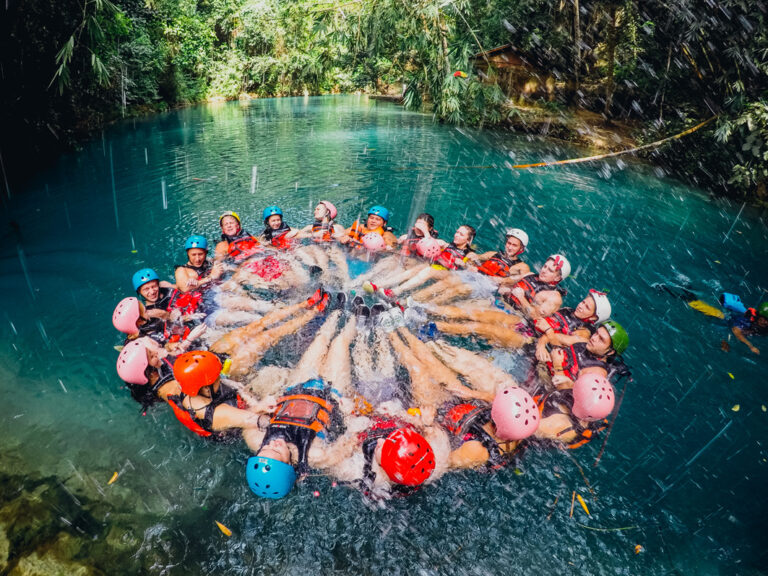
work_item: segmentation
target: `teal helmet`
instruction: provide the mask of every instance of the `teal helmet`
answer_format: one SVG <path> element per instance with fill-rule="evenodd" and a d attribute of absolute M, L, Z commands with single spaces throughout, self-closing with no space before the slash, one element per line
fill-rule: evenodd
<path fill-rule="evenodd" d="M 371 215 L 379 216 L 386 222 L 390 219 L 390 211 L 386 208 L 379 205 L 375 205 L 369 209 L 368 213 L 369 217 Z"/>
<path fill-rule="evenodd" d="M 275 215 L 283 216 L 283 212 L 279 206 L 273 205 L 274 206 L 269 206 L 263 210 L 263 219 L 266 224 L 266 220 L 272 216 Z"/>
<path fill-rule="evenodd" d="M 208 251 L 208 244 L 207 240 L 204 236 L 200 235 L 192 235 L 186 240 L 184 248 L 187 250 L 194 248 L 202 249 Z"/>
<path fill-rule="evenodd" d="M 253 456 L 248 459 L 246 467 L 246 477 L 248 485 L 252 492 L 261 498 L 276 499 L 284 498 L 291 490 L 296 480 L 296 474 L 293 466 L 272 458 Z"/>
<path fill-rule="evenodd" d="M 610 320 L 601 325 L 606 328 L 611 338 L 612 347 L 619 356 L 628 348 L 629 342 L 629 338 L 625 329 L 616 321 Z"/>
<path fill-rule="evenodd" d="M 137 291 L 145 284 L 151 281 L 155 280 L 159 280 L 159 276 L 154 270 L 149 268 L 144 268 L 146 269 L 141 269 L 134 274 L 132 278 L 132 283 L 135 291 Z"/>

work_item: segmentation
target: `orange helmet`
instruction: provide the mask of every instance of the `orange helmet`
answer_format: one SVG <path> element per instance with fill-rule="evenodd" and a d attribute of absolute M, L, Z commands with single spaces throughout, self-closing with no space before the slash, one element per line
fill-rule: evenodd
<path fill-rule="evenodd" d="M 196 395 L 202 387 L 211 385 L 217 381 L 222 370 L 222 363 L 216 355 L 207 351 L 191 351 L 179 355 L 174 364 L 173 371 L 174 377 L 181 387 L 183 393 L 189 395 Z"/>

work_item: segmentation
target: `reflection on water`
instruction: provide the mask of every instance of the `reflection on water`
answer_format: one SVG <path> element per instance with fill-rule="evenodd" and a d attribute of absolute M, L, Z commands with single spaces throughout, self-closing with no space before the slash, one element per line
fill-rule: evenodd
<path fill-rule="evenodd" d="M 768 284 L 766 222 L 752 209 L 714 201 L 631 162 L 517 172 L 505 168 L 511 162 L 567 157 L 573 151 L 534 139 L 433 125 L 430 118 L 358 97 L 265 100 L 197 107 L 113 128 L 5 202 L 1 255 L 0 388 L 2 392 L 0 502 L 0 572 L 91 573 L 205 574 L 209 573 L 466 574 L 506 573 L 663 574 L 758 574 L 766 564 L 766 411 L 763 356 L 751 356 L 734 340 L 729 354 L 719 350 L 726 328 L 650 288 L 655 281 L 689 282 L 711 303 L 724 288 L 755 304 Z M 599 467 L 592 467 L 601 442 L 570 453 L 531 449 L 520 455 L 517 471 L 452 474 L 410 498 L 369 508 L 355 491 L 312 476 L 284 502 L 255 500 L 244 483 L 243 467 L 248 455 L 243 445 L 210 446 L 182 429 L 167 410 L 151 410 L 143 417 L 114 374 L 115 344 L 121 343 L 109 320 L 116 301 L 130 293 L 130 273 L 148 264 L 171 276 L 173 263 L 181 263 L 183 239 L 194 230 L 215 239 L 219 212 L 236 209 L 251 232 L 260 230 L 260 211 L 267 204 L 281 204 L 290 225 L 304 225 L 320 197 L 333 201 L 348 224 L 373 202 L 390 206 L 398 233 L 422 209 L 432 212 L 444 237 L 464 220 L 477 226 L 482 249 L 496 248 L 504 227 L 520 226 L 532 236 L 527 260 L 536 267 L 552 252 L 566 252 L 574 265 L 567 303 L 575 304 L 590 286 L 610 291 L 616 316 L 630 331 L 633 346 L 626 357 L 635 371 Z M 590 517 L 577 504 L 570 518 L 573 491 L 585 497 Z M 233 531 L 231 539 L 223 536 L 214 523 L 219 520 Z"/>

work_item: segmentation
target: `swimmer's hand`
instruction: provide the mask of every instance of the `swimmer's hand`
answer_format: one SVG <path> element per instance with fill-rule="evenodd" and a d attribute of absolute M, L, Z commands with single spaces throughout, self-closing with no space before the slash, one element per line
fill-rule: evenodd
<path fill-rule="evenodd" d="M 215 262 L 212 267 L 209 275 L 211 279 L 215 280 L 219 279 L 224 272 L 224 265 L 220 262 Z"/>
<path fill-rule="evenodd" d="M 536 353 L 535 351 L 536 359 L 540 362 L 551 362 L 552 358 L 547 349 L 546 344 L 543 340 L 539 340 L 536 347 Z"/>
<path fill-rule="evenodd" d="M 207 315 L 204 313 L 199 312 L 199 313 L 188 314 L 181 317 L 181 320 L 184 322 L 200 320 L 204 319 Z"/>
<path fill-rule="evenodd" d="M 274 412 L 277 408 L 277 399 L 273 396 L 267 396 L 259 402 L 253 407 L 253 411 L 259 413 L 270 413 Z"/>
<path fill-rule="evenodd" d="M 557 348 L 550 353 L 551 361 L 553 365 L 553 368 L 557 370 L 561 370 L 565 359 L 565 353 L 561 348 Z"/>
<path fill-rule="evenodd" d="M 760 350 L 756 347 L 754 345 L 750 345 L 750 349 L 753 353 L 758 355 L 760 354 Z"/>
<path fill-rule="evenodd" d="M 199 338 L 206 332 L 207 328 L 206 324 L 201 324 L 191 330 L 186 340 L 189 342 L 195 340 Z"/>
<path fill-rule="evenodd" d="M 188 290 L 189 289 L 199 287 L 200 283 L 197 278 L 193 278 L 188 280 L 186 284 Z"/>
<path fill-rule="evenodd" d="M 573 381 L 569 378 L 563 374 L 557 374 L 552 377 L 552 383 L 558 388 L 569 388 L 573 386 Z"/>
<path fill-rule="evenodd" d="M 511 295 L 521 301 L 525 300 L 525 294 L 524 290 L 520 287 L 516 287 L 511 290 Z"/>
<path fill-rule="evenodd" d="M 178 321 L 181 317 L 182 316 L 182 312 L 179 308 L 174 308 L 170 313 L 168 317 L 168 320 L 173 323 Z"/>
<path fill-rule="evenodd" d="M 149 318 L 158 318 L 164 320 L 168 318 L 168 312 L 164 310 L 158 309 L 153 309 L 149 310 L 146 310 L 145 314 Z"/>

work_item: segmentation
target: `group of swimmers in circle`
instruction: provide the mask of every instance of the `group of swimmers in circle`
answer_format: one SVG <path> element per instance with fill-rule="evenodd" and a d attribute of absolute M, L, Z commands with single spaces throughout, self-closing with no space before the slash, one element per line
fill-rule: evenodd
<path fill-rule="evenodd" d="M 117 359 L 117 372 L 143 410 L 166 402 L 179 422 L 201 437 L 217 441 L 241 436 L 254 455 L 248 459 L 245 476 L 252 491 L 262 498 L 283 498 L 298 480 L 312 469 L 359 488 L 371 498 L 408 493 L 452 470 L 483 467 L 494 469 L 508 465 L 527 443 L 546 443 L 572 449 L 583 445 L 606 426 L 615 404 L 614 382 L 628 372 L 620 357 L 630 344 L 626 330 L 611 318 L 612 306 L 606 293 L 591 289 L 574 309 L 562 306 L 571 264 L 563 254 L 551 255 L 536 273 L 522 259 L 530 241 L 523 229 L 507 229 L 502 250 L 482 253 L 474 249 L 475 228 L 464 223 L 449 242 L 438 237 L 431 214 L 419 214 L 408 233 L 397 238 L 389 224 L 390 211 L 377 205 L 347 229 L 337 223 L 338 210 L 330 201 L 318 202 L 312 223 L 301 229 L 290 228 L 277 205 L 263 210 L 264 231 L 257 237 L 248 233 L 235 211 L 220 215 L 221 240 L 212 249 L 204 235 L 192 234 L 184 245 L 187 261 L 175 268 L 175 283 L 165 282 L 155 270 L 144 267 L 132 276 L 134 295 L 123 299 L 114 310 L 113 325 L 127 336 Z M 529 378 L 521 385 L 489 357 L 489 353 L 513 349 L 530 358 Z M 352 279 L 349 268 L 353 259 L 367 260 L 367 272 Z M 279 365 L 288 352 L 297 350 L 287 366 Z"/>

